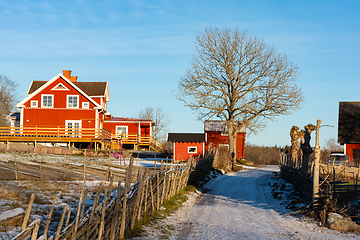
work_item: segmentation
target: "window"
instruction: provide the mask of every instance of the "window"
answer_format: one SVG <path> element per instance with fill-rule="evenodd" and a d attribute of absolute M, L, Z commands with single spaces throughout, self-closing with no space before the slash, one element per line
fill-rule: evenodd
<path fill-rule="evenodd" d="M 67 107 L 70 108 L 78 108 L 79 104 L 79 96 L 77 95 L 67 95 Z"/>
<path fill-rule="evenodd" d="M 38 106 L 38 101 L 32 100 L 31 103 L 31 107 L 33 108 L 37 108 Z"/>
<path fill-rule="evenodd" d="M 65 87 L 62 83 L 60 83 L 53 88 L 50 90 L 65 90 L 69 91 L 69 89 Z"/>
<path fill-rule="evenodd" d="M 89 108 L 89 102 L 82 102 L 82 108 L 87 109 Z"/>
<path fill-rule="evenodd" d="M 197 153 L 197 147 L 190 147 L 189 145 L 188 149 L 188 153 Z"/>
<path fill-rule="evenodd" d="M 116 126 L 116 135 L 119 136 L 127 136 L 128 134 L 128 126 Z"/>
<path fill-rule="evenodd" d="M 54 102 L 53 100 L 54 96 L 52 95 L 42 95 L 42 107 L 45 108 L 52 108 L 53 106 L 53 102 Z"/>
<path fill-rule="evenodd" d="M 66 134 L 71 135 L 73 136 L 71 137 L 80 137 L 81 132 L 80 127 L 81 129 L 81 120 L 66 120 L 65 122 L 66 130 Z"/>

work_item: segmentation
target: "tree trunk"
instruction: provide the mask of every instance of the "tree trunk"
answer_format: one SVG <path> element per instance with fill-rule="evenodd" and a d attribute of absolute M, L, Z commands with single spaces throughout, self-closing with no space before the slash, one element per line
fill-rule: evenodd
<path fill-rule="evenodd" d="M 232 170 L 235 171 L 236 169 L 236 144 L 237 132 L 234 128 L 234 120 L 229 120 L 228 123 L 228 129 L 229 147 L 229 152 L 231 156 L 232 164 Z"/>

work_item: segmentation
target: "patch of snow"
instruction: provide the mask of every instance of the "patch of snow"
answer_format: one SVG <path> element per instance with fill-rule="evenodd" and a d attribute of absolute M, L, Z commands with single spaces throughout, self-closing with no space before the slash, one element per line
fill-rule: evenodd
<path fill-rule="evenodd" d="M 22 208 L 17 208 L 15 209 L 6 211 L 0 214 L 0 222 L 5 220 L 13 218 L 23 214 L 25 214 L 25 210 Z"/>

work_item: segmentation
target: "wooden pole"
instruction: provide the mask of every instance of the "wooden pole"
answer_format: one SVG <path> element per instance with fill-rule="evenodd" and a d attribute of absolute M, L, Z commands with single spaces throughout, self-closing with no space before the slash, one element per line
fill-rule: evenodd
<path fill-rule="evenodd" d="M 101 217 L 99 231 L 98 236 L 98 240 L 99 240 L 103 237 L 102 236 L 104 230 L 105 222 L 104 218 L 105 220 L 105 213 L 107 202 L 106 204 L 107 200 L 107 193 L 108 189 L 107 188 L 105 192 L 104 199 L 102 208 Z"/>
<path fill-rule="evenodd" d="M 15 179 L 18 180 L 17 164 L 16 155 L 15 153 L 14 161 L 15 173 Z"/>
<path fill-rule="evenodd" d="M 160 188 L 159 184 L 160 186 L 159 176 L 159 172 L 156 172 L 156 189 L 157 187 L 156 191 L 157 195 L 156 193 L 157 197 L 156 202 L 156 210 L 159 210 L 160 208 Z"/>
<path fill-rule="evenodd" d="M 40 219 L 36 220 L 34 223 L 33 221 L 34 226 L 31 238 L 31 240 L 36 240 L 37 238 L 39 227 L 41 220 Z"/>
<path fill-rule="evenodd" d="M 56 199 L 56 194 L 53 199 L 49 214 L 48 213 L 48 217 L 45 228 L 44 229 L 44 230 L 43 234 L 46 238 L 47 236 L 48 229 L 50 224 L 53 211 Z"/>
<path fill-rule="evenodd" d="M 58 225 L 57 232 L 56 230 L 55 240 L 58 240 L 60 235 L 61 229 L 63 224 L 64 218 L 66 213 L 67 205 L 64 205 L 63 211 L 59 222 Z"/>
<path fill-rule="evenodd" d="M 140 177 L 138 186 L 137 191 L 133 213 L 131 219 L 131 223 L 130 228 L 133 229 L 134 229 L 136 218 L 138 210 L 140 207 L 140 201 L 142 193 L 143 185 L 143 178 L 144 172 L 142 169 L 141 171 L 139 170 Z"/>
<path fill-rule="evenodd" d="M 77 235 L 77 230 L 79 219 L 81 206 L 83 195 L 84 194 L 86 181 L 84 181 L 83 187 L 81 192 L 79 201 L 77 209 L 77 215 L 76 215 L 74 227 L 73 232 L 71 238 L 72 240 L 76 240 L 77 238 L 76 233 Z"/>
<path fill-rule="evenodd" d="M 21 230 L 24 230 L 27 226 L 28 221 L 32 207 L 34 199 L 35 199 L 35 195 L 34 192 L 31 196 L 28 206 L 28 207 L 25 214 L 23 222 L 21 228 Z"/>
<path fill-rule="evenodd" d="M 111 223 L 110 236 L 110 240 L 114 240 L 115 238 L 116 227 L 118 220 L 118 214 L 120 206 L 120 202 L 122 191 L 121 181 L 118 182 L 117 193 L 117 198 L 116 196 L 114 211 L 112 217 Z"/>
<path fill-rule="evenodd" d="M 319 169 L 320 161 L 321 149 L 319 145 L 319 135 L 320 125 L 322 121 L 323 120 L 317 119 L 316 134 L 316 138 L 315 155 L 313 173 L 313 209 L 317 208 L 319 199 L 320 198 L 319 189 Z"/>
<path fill-rule="evenodd" d="M 132 157 L 130 157 L 130 162 L 126 172 L 126 176 L 125 189 L 123 201 L 122 215 L 121 222 L 119 238 L 124 238 L 125 228 L 125 224 L 126 224 L 125 220 L 126 216 L 126 207 L 127 203 L 128 193 L 130 189 L 130 186 L 132 178 L 132 169 L 134 158 Z"/>
<path fill-rule="evenodd" d="M 82 205 L 81 210 L 80 218 L 82 218 L 84 214 L 86 202 L 88 193 L 88 189 L 85 189 L 84 195 L 83 197 L 83 201 Z"/>
<path fill-rule="evenodd" d="M 63 179 L 66 180 L 66 156 L 64 155 L 63 170 Z"/>

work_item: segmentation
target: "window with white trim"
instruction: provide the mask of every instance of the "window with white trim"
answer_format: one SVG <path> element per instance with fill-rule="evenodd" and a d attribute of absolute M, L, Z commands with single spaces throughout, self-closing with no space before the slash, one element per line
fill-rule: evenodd
<path fill-rule="evenodd" d="M 127 136 L 128 134 L 128 126 L 116 126 L 116 135 L 119 136 Z"/>
<path fill-rule="evenodd" d="M 82 102 L 82 108 L 87 109 L 89 109 L 89 102 Z"/>
<path fill-rule="evenodd" d="M 66 130 L 66 134 L 68 135 L 72 135 L 74 137 L 80 137 L 81 133 L 81 129 L 80 131 L 81 125 L 81 120 L 66 120 L 65 122 Z"/>
<path fill-rule="evenodd" d="M 38 106 L 38 101 L 36 100 L 32 100 L 31 103 L 31 107 L 33 108 L 37 108 Z"/>
<path fill-rule="evenodd" d="M 67 108 L 78 108 L 79 106 L 79 96 L 77 95 L 67 95 Z"/>
<path fill-rule="evenodd" d="M 191 146 L 189 146 L 188 149 L 188 153 L 197 153 L 197 147 Z"/>
<path fill-rule="evenodd" d="M 54 100 L 54 95 L 42 94 L 41 97 L 41 107 L 46 108 L 53 108 Z"/>

